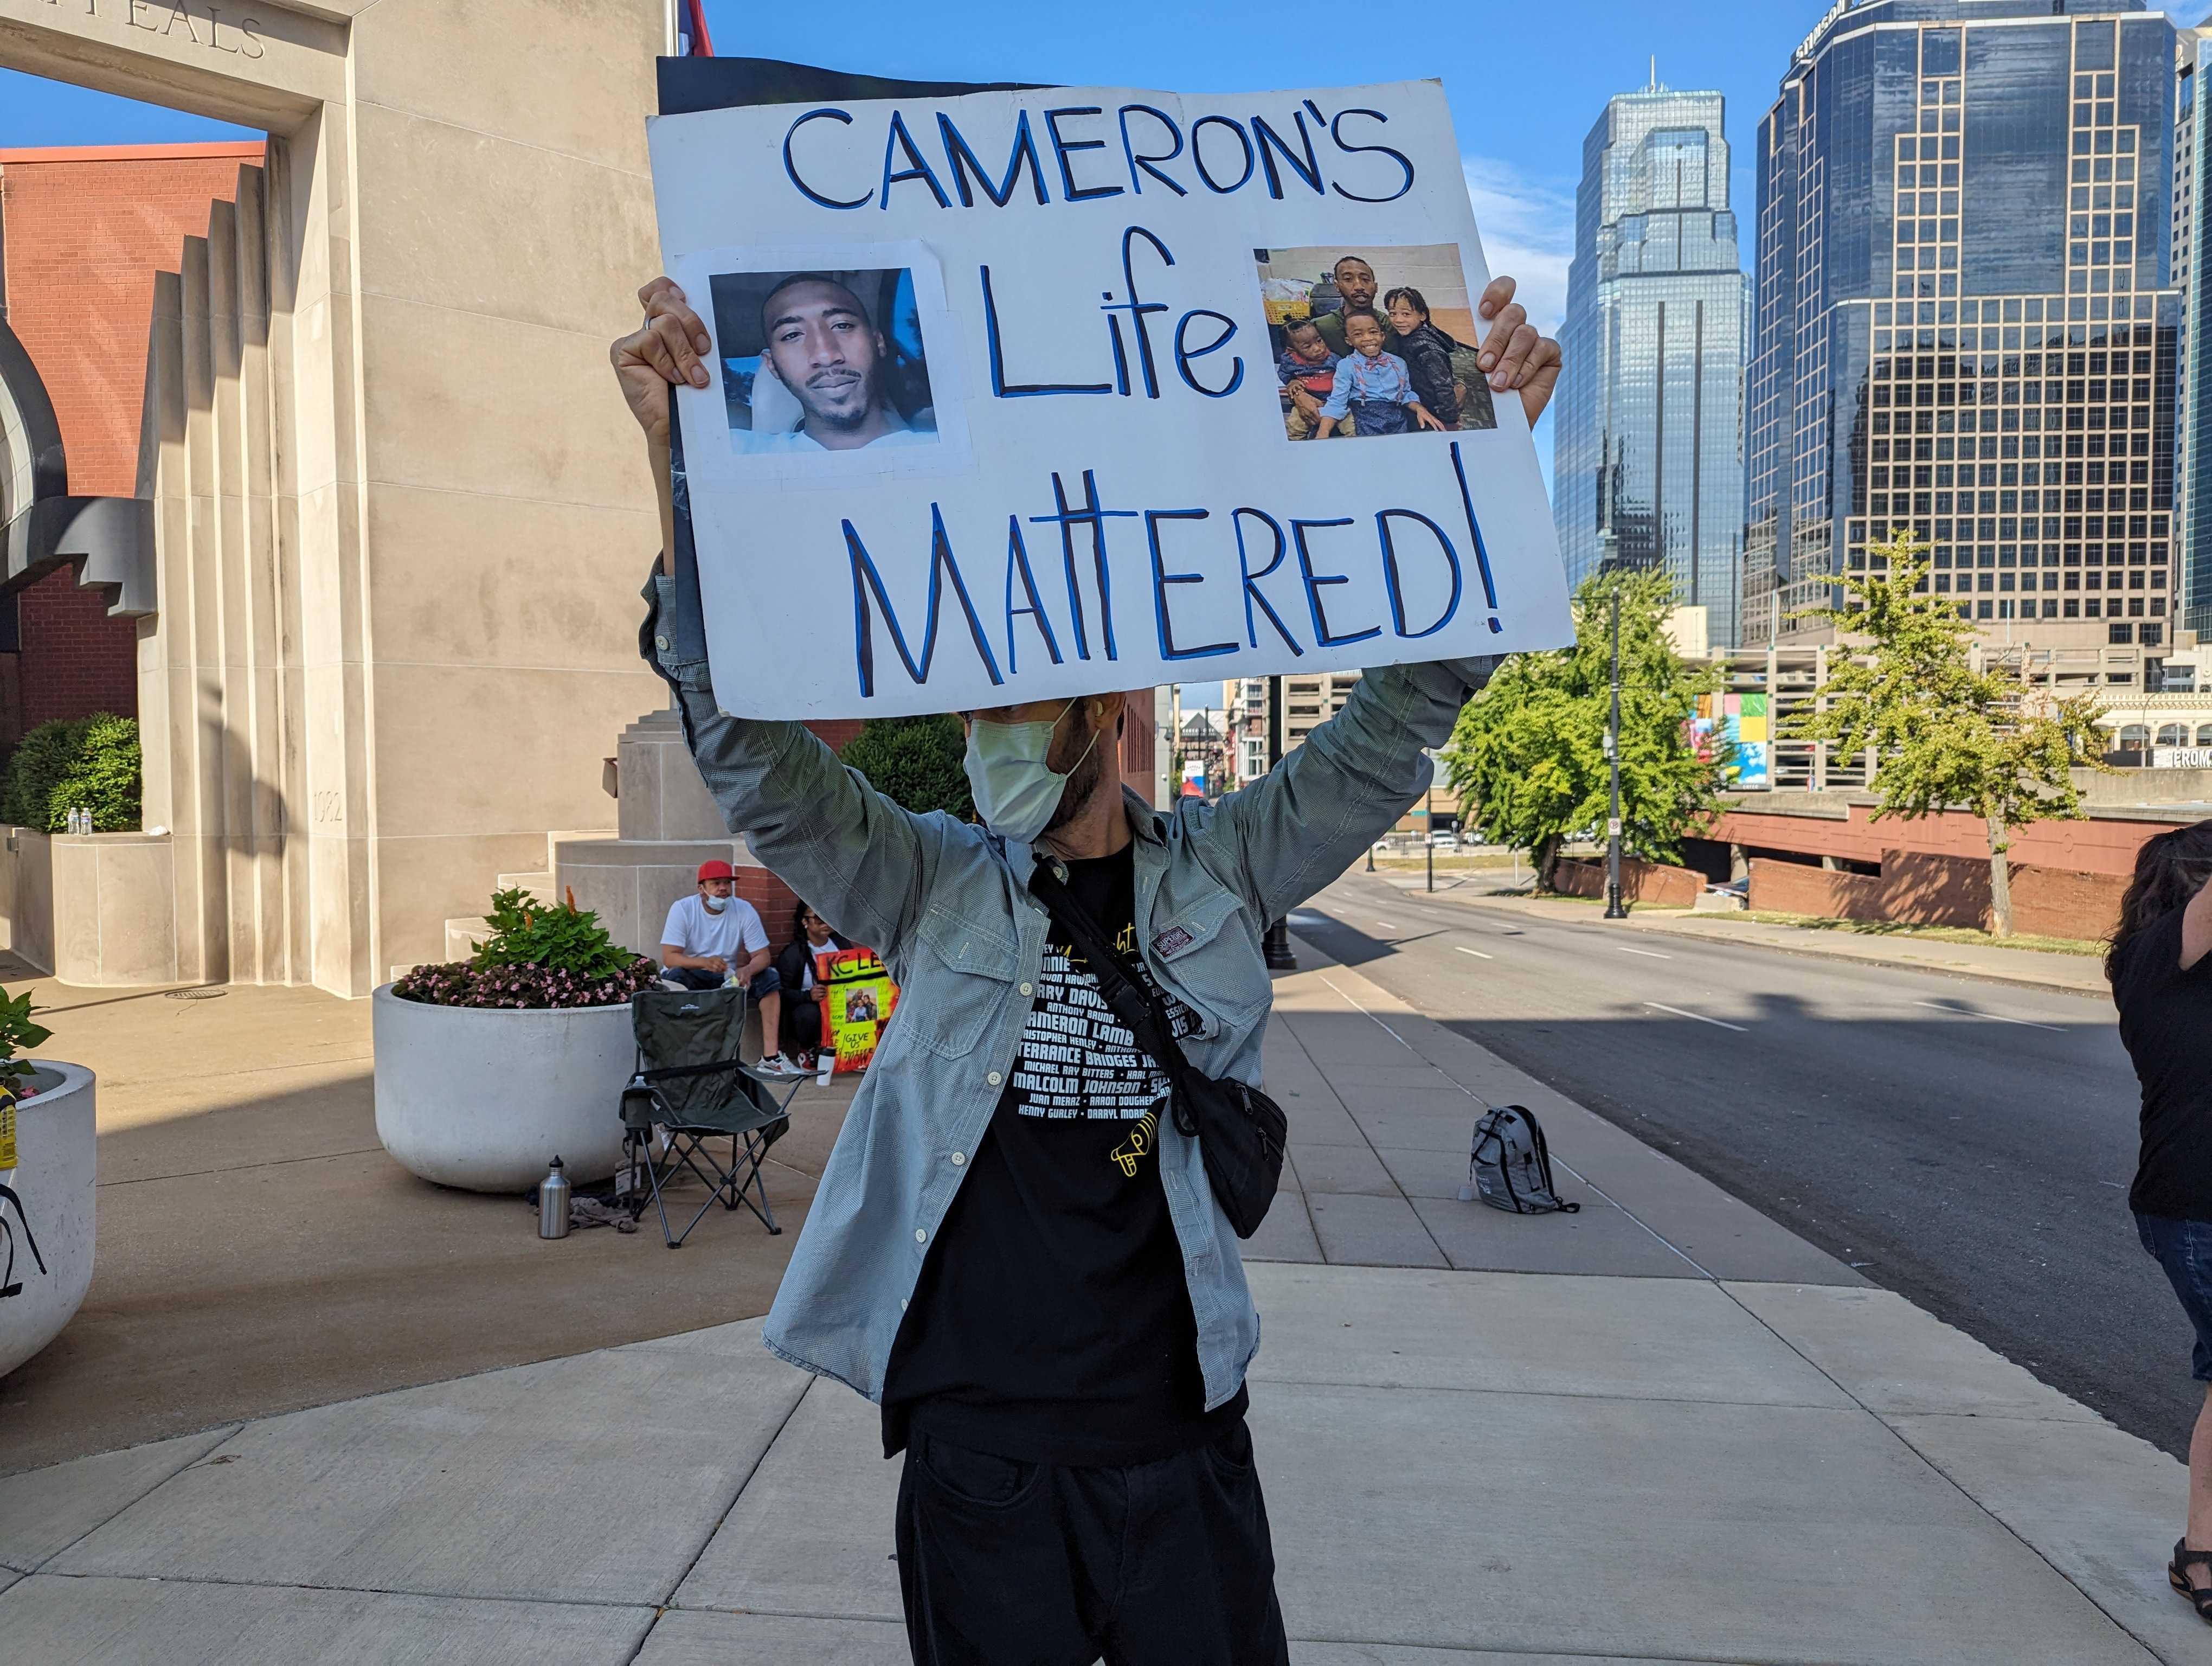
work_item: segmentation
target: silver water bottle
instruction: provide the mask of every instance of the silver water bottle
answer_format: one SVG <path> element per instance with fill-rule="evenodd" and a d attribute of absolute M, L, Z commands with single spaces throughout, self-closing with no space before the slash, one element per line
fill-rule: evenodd
<path fill-rule="evenodd" d="M 541 1239 L 564 1238 L 569 1232 L 571 1185 L 565 1175 L 562 1158 L 557 1155 L 553 1158 L 548 1175 L 539 1186 L 540 1218 L 539 1229 Z"/>

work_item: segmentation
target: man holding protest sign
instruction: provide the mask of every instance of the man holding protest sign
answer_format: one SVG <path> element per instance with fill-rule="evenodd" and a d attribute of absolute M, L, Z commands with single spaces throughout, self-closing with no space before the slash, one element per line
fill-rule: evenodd
<path fill-rule="evenodd" d="M 647 593 L 641 651 L 674 687 L 694 757 L 734 830 L 841 930 L 878 946 L 904 994 L 841 1136 L 765 1332 L 779 1356 L 846 1383 L 883 1406 L 886 1453 L 906 1452 L 896 1520 L 900 1579 L 916 1661 L 1275 1666 L 1287 1660 L 1267 1517 L 1243 1414 L 1258 1328 L 1233 1237 L 1198 1147 L 1163 1111 L 1167 1076 L 1107 1008 L 1092 965 L 1031 890 L 1032 873 L 1048 869 L 1143 981 L 1196 1071 L 1256 1085 L 1272 990 L 1261 945 L 1267 926 L 1331 882 L 1421 794 L 1456 714 L 1495 661 L 1474 657 L 1369 672 L 1345 708 L 1262 780 L 1224 799 L 1157 812 L 1122 788 L 1116 763 L 1125 696 L 1112 691 L 966 711 L 967 769 L 981 825 L 908 812 L 872 788 L 799 723 L 731 716 L 715 701 L 697 590 L 670 489 L 670 385 L 708 388 L 711 337 L 680 289 L 664 277 L 644 289 L 645 326 L 613 346 L 615 371 L 649 444 L 668 542 Z M 1551 398 L 1561 362 L 1499 278 L 1483 293 L 1484 365 L 1534 423 Z"/>

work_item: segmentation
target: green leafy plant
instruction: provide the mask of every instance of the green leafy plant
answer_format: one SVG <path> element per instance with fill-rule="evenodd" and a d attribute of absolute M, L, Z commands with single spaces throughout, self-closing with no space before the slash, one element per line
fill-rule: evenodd
<path fill-rule="evenodd" d="M 1609 780 L 1603 741 L 1610 714 L 1611 609 L 1620 596 L 1621 693 L 1620 759 L 1624 851 L 1652 860 L 1674 860 L 1681 840 L 1715 810 L 1731 754 L 1700 758 L 1691 743 L 1686 725 L 1696 696 L 1718 687 L 1718 669 L 1693 666 L 1680 657 L 1664 631 L 1674 599 L 1665 574 L 1614 572 L 1585 579 L 1572 599 L 1577 641 L 1567 648 L 1513 656 L 1462 711 L 1443 757 L 1448 777 L 1462 796 L 1464 818 L 1479 827 L 1483 841 L 1529 851 L 1541 889 L 1550 890 L 1560 852 L 1568 839 L 1602 829 L 1609 815 Z"/>
<path fill-rule="evenodd" d="M 471 960 L 418 966 L 394 982 L 393 993 L 400 998 L 431 1005 L 526 1009 L 587 1008 L 621 1005 L 659 982 L 657 964 L 616 944 L 593 912 L 577 909 L 571 893 L 563 904 L 547 905 L 520 888 L 495 892 L 486 921 L 494 930 Z"/>
<path fill-rule="evenodd" d="M 141 825 L 142 758 L 140 732 L 136 720 L 102 714 L 88 720 L 83 740 L 76 756 L 48 795 L 50 829 L 64 825 L 70 810 L 89 810 L 95 831 L 135 830 Z"/>
<path fill-rule="evenodd" d="M 96 831 L 128 831 L 140 826 L 142 758 L 139 729 L 136 720 L 97 713 L 88 718 L 54 720 L 25 733 L 8 762 L 4 787 L 0 788 L 0 820 L 46 831 L 62 831 L 72 810 L 90 809 Z"/>
<path fill-rule="evenodd" d="M 572 897 L 563 904 L 549 906 L 518 887 L 494 893 L 490 911 L 484 917 L 493 933 L 481 944 L 471 964 L 481 970 L 523 965 L 538 966 L 588 980 L 605 979 L 625 969 L 639 957 L 615 943 L 594 912 L 576 909 Z"/>
<path fill-rule="evenodd" d="M 1806 611 L 1869 645 L 1849 657 L 1835 655 L 1818 705 L 1784 720 L 1784 738 L 1828 741 L 1845 753 L 1872 748 L 1876 769 L 1871 789 L 1881 802 L 1870 818 L 1916 819 L 1944 809 L 1967 812 L 1984 820 L 1990 859 L 1991 931 L 2000 938 L 2014 933 L 2008 860 L 2008 828 L 2030 821 L 2081 818 L 2081 796 L 2069 771 L 2079 764 L 2104 769 L 2095 723 L 2104 708 L 2093 694 L 2063 697 L 1973 662 L 1974 629 L 1949 597 L 1929 593 L 1929 550 L 1907 532 L 1871 548 L 1869 569 L 1837 575 L 1848 596 L 1842 605 Z"/>
<path fill-rule="evenodd" d="M 21 1052 L 40 1046 L 50 1037 L 51 1031 L 32 1020 L 35 1008 L 29 991 L 10 999 L 0 990 L 0 1091 L 11 1092 L 32 1068 L 28 1061 L 20 1056 Z"/>
<path fill-rule="evenodd" d="M 905 809 L 920 814 L 940 810 L 961 820 L 974 819 L 973 796 L 963 768 L 965 734 L 959 719 L 948 714 L 868 721 L 861 733 L 842 748 L 841 760 L 866 776 L 872 786 Z"/>

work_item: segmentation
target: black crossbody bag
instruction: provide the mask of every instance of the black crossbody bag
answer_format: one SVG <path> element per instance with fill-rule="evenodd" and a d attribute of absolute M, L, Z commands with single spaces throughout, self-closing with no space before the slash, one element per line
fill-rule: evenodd
<path fill-rule="evenodd" d="M 1287 1122 L 1283 1112 L 1266 1094 L 1242 1082 L 1209 1078 L 1190 1064 L 1176 1039 L 1166 1007 L 1073 897 L 1054 864 L 1040 859 L 1029 882 L 1030 891 L 1089 964 L 1108 1006 L 1170 1077 L 1172 1112 L 1178 1131 L 1197 1140 L 1212 1190 L 1238 1238 L 1249 1238 L 1258 1230 L 1274 1198 L 1287 1145 Z"/>

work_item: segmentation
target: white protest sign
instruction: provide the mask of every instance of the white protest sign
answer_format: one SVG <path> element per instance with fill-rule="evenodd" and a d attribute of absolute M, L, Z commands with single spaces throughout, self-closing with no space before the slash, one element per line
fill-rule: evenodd
<path fill-rule="evenodd" d="M 655 119 L 650 141 L 666 267 L 713 332 L 712 386 L 677 392 L 714 686 L 725 709 L 764 718 L 886 715 L 961 709 L 1199 678 L 1358 668 L 1557 646 L 1572 637 L 1565 581 L 1539 466 L 1516 395 L 1492 396 L 1474 362 L 1486 267 L 1441 86 L 1430 82 L 1212 98 L 1100 88 L 756 106 Z"/>

